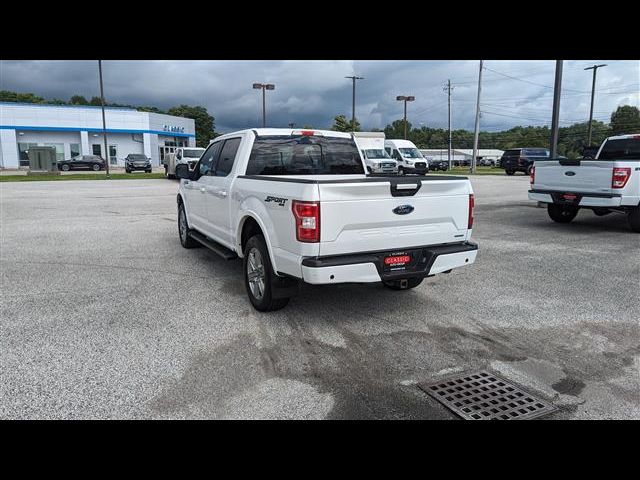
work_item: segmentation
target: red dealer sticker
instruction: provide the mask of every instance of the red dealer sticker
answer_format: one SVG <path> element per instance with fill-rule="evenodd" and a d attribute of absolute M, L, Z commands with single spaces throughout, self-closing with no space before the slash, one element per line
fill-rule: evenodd
<path fill-rule="evenodd" d="M 400 256 L 390 256 L 385 258 L 384 261 L 385 265 L 402 265 L 410 262 L 412 258 L 408 255 L 402 255 Z"/>

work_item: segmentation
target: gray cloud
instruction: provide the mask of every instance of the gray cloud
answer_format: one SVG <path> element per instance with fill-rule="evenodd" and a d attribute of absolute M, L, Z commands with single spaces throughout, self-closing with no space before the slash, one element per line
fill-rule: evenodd
<path fill-rule="evenodd" d="M 415 95 L 416 101 L 409 105 L 409 120 L 416 126 L 445 127 L 447 123 L 447 100 L 443 85 L 449 77 L 454 85 L 452 104 L 453 127 L 473 129 L 478 69 L 478 61 L 103 61 L 105 94 L 110 101 L 140 105 L 154 105 L 164 109 L 177 104 L 204 105 L 216 118 L 217 127 L 221 132 L 261 125 L 261 93 L 251 88 L 252 82 L 273 82 L 277 90 L 267 92 L 268 125 L 285 126 L 290 122 L 328 128 L 336 114 L 351 115 L 351 82 L 343 77 L 355 73 L 366 78 L 358 82 L 356 115 L 365 128 L 381 128 L 402 116 L 402 104 L 394 99 L 398 94 Z M 491 131 L 505 129 L 515 125 L 541 125 L 550 123 L 555 61 L 486 61 L 483 77 L 481 129 Z M 606 121 L 619 104 L 640 105 L 640 61 L 581 61 L 565 61 L 560 121 L 564 125 L 588 119 L 591 82 L 591 72 L 582 69 L 595 63 L 608 63 L 598 73 L 595 118 Z M 90 97 L 98 94 L 97 61 L 0 61 L 0 89 L 29 92 L 48 98 L 68 98 L 75 93 Z"/>

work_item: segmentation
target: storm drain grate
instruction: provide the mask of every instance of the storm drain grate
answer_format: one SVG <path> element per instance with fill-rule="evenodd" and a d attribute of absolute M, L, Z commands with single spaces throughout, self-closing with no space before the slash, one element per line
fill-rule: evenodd
<path fill-rule="evenodd" d="M 469 420 L 512 420 L 529 419 L 541 416 L 556 410 L 553 405 L 533 395 L 516 385 L 497 375 L 483 371 L 475 373 L 469 373 L 430 384 L 418 384 L 421 389 L 458 415 Z"/>

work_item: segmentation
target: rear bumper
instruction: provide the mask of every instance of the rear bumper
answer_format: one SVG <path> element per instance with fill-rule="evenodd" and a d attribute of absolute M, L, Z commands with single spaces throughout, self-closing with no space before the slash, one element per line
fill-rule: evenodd
<path fill-rule="evenodd" d="M 353 283 L 369 283 L 410 278 L 421 278 L 450 270 L 459 267 L 474 263 L 479 245 L 472 242 L 460 242 L 462 243 L 420 247 L 387 251 L 356 254 L 304 258 L 302 262 L 302 273 L 304 282 L 312 284 Z M 411 261 L 407 265 L 390 267 L 384 265 L 384 259 L 390 255 L 407 255 L 411 257 Z"/>
<path fill-rule="evenodd" d="M 622 198 L 620 194 L 602 194 L 571 192 L 566 192 L 547 190 L 533 189 L 528 192 L 528 199 L 544 203 L 551 203 L 569 205 L 576 205 L 582 207 L 621 207 Z M 567 193 L 573 193 L 576 197 L 575 201 L 565 201 L 563 195 Z"/>

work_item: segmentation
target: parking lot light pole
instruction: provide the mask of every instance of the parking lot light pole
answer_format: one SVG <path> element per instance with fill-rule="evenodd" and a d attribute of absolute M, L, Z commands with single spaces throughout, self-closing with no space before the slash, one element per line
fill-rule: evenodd
<path fill-rule="evenodd" d="M 412 96 L 397 96 L 396 99 L 398 101 L 404 101 L 404 138 L 406 141 L 407 137 L 407 102 L 414 101 L 416 97 Z"/>
<path fill-rule="evenodd" d="M 553 102 L 552 127 L 550 145 L 550 158 L 556 158 L 557 156 L 558 133 L 559 127 L 559 115 L 561 92 L 563 61 L 558 59 L 556 63 L 555 77 Z"/>
<path fill-rule="evenodd" d="M 356 80 L 364 79 L 364 77 L 354 76 L 346 76 L 345 78 L 353 79 L 352 80 L 353 83 L 352 88 L 352 131 L 355 131 L 356 120 L 355 113 L 355 107 L 356 85 Z"/>
<path fill-rule="evenodd" d="M 592 88 L 591 97 L 590 114 L 588 128 L 588 135 L 587 146 L 591 146 L 592 134 L 592 121 L 593 115 L 594 99 L 596 79 L 596 75 L 597 69 L 608 65 L 606 64 L 601 64 L 599 65 L 594 65 L 590 67 L 585 68 L 584 70 L 588 70 L 592 69 L 593 71 Z"/>
<path fill-rule="evenodd" d="M 266 126 L 266 109 L 265 90 L 275 90 L 275 84 L 271 84 L 253 83 L 253 89 L 262 89 L 262 110 L 263 124 L 263 128 L 267 127 Z"/>
<path fill-rule="evenodd" d="M 474 134 L 474 138 L 472 158 L 470 164 L 470 173 L 475 174 L 476 172 L 476 161 L 478 149 L 479 132 L 480 124 L 480 107 L 481 87 L 483 64 L 483 60 L 480 60 L 478 81 L 477 98 L 476 112 Z"/>
<path fill-rule="evenodd" d="M 105 110 L 105 103 L 103 86 L 103 82 L 101 60 L 98 60 L 99 74 L 100 89 L 101 101 L 102 119 L 103 125 L 103 133 L 105 152 L 105 169 L 107 178 L 109 178 L 110 173 L 109 160 L 109 155 L 107 137 L 106 127 Z"/>

